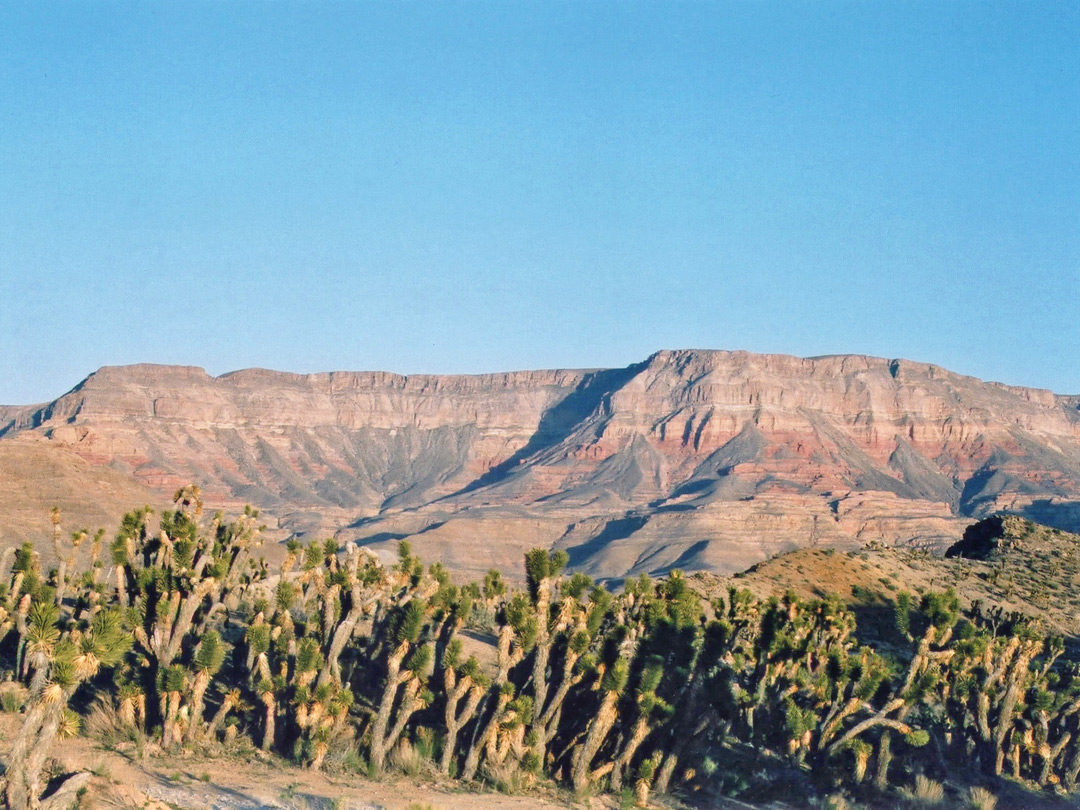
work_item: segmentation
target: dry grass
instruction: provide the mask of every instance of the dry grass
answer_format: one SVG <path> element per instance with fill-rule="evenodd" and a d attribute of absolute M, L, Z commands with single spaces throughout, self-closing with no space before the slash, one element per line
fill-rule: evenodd
<path fill-rule="evenodd" d="M 521 792 L 529 786 L 530 780 L 530 775 L 522 769 L 518 762 L 509 759 L 501 763 L 496 764 L 490 763 L 485 764 L 483 771 L 484 777 L 501 793 L 513 795 Z"/>
<path fill-rule="evenodd" d="M 99 696 L 90 711 L 83 720 L 82 727 L 85 734 L 101 743 L 106 748 L 114 748 L 123 743 L 134 743 L 139 750 L 145 742 L 144 734 L 136 727 L 123 723 L 110 696 Z"/>
<path fill-rule="evenodd" d="M 997 798 L 993 793 L 986 789 L 981 787 L 971 787 L 968 792 L 967 799 L 967 807 L 971 810 L 995 810 L 997 803 Z"/>
<path fill-rule="evenodd" d="M 391 752 L 389 759 L 392 767 L 415 779 L 425 775 L 434 775 L 435 767 L 431 759 L 425 757 L 421 751 L 409 741 L 402 739 Z"/>
<path fill-rule="evenodd" d="M 944 788 L 942 784 L 919 773 L 915 778 L 914 788 L 908 794 L 912 802 L 918 806 L 927 807 L 938 806 L 944 802 Z"/>

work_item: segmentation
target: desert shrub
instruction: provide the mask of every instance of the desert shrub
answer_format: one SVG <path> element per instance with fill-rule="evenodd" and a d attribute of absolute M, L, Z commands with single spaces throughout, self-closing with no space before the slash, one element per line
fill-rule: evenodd
<path fill-rule="evenodd" d="M 87 715 L 82 719 L 82 728 L 86 736 L 96 740 L 108 750 L 124 743 L 134 743 L 141 747 L 145 737 L 138 728 L 123 722 L 112 698 L 108 696 L 98 696 Z"/>
<path fill-rule="evenodd" d="M 944 788 L 942 784 L 919 773 L 915 778 L 914 786 L 910 795 L 913 802 L 919 806 L 935 806 L 941 804 L 944 799 Z"/>
<path fill-rule="evenodd" d="M 407 740 L 401 740 L 390 753 L 390 765 L 414 779 L 418 778 L 426 772 L 433 770 L 433 764 L 430 758 L 424 757 L 419 749 Z"/>
<path fill-rule="evenodd" d="M 338 773 L 348 773 L 369 774 L 369 763 L 358 751 L 354 730 L 346 724 L 333 730 L 327 743 L 327 752 L 323 764 L 325 769 Z"/>
<path fill-rule="evenodd" d="M 434 730 L 428 727 L 422 726 L 416 729 L 415 738 L 415 747 L 417 752 L 420 757 L 426 760 L 434 760 L 436 751 L 436 734 Z"/>
<path fill-rule="evenodd" d="M 18 690 L 10 689 L 0 693 L 0 710 L 6 713 L 16 713 L 20 711 L 25 703 L 23 697 Z"/>
<path fill-rule="evenodd" d="M 528 777 L 516 761 L 509 759 L 501 763 L 486 763 L 484 769 L 484 776 L 498 791 L 507 794 L 518 794 L 527 787 Z"/>
<path fill-rule="evenodd" d="M 990 791 L 981 787 L 971 787 L 968 792 L 966 807 L 970 810 L 995 810 L 997 803 L 997 797 Z"/>

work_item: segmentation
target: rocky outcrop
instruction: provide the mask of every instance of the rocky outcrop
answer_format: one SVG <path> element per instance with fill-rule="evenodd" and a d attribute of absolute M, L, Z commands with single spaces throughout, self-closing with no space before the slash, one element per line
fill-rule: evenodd
<path fill-rule="evenodd" d="M 1068 529 L 1080 529 L 1080 400 L 1040 390 L 986 383 L 925 364 L 858 356 L 810 358 L 713 351 L 664 351 L 626 369 L 522 372 L 472 376 L 402 376 L 380 372 L 297 375 L 255 369 L 214 377 L 192 367 L 140 366 L 101 369 L 59 400 L 39 407 L 3 410 L 0 443 L 35 434 L 95 465 L 106 465 L 163 494 L 193 480 L 223 506 L 253 503 L 278 521 L 282 532 L 337 533 L 379 544 L 409 536 L 420 551 L 470 571 L 517 563 L 520 549 L 541 543 L 566 548 L 574 565 L 604 578 L 683 567 L 732 571 L 784 549 L 811 545 L 910 544 L 942 549 L 959 538 L 971 520 L 1004 509 Z"/>

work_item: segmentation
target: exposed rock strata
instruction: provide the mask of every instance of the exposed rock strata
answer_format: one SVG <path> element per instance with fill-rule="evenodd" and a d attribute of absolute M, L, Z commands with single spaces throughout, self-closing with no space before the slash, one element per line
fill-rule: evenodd
<path fill-rule="evenodd" d="M 678 567 L 733 571 L 783 549 L 810 545 L 915 544 L 938 549 L 958 539 L 970 520 L 1005 508 L 1070 530 L 1080 527 L 1080 400 L 1044 391 L 983 382 L 930 365 L 858 356 L 801 358 L 740 352 L 664 351 L 626 369 L 522 372 L 473 376 L 402 376 L 378 372 L 299 375 L 252 369 L 212 378 L 199 368 L 144 365 L 101 369 L 63 397 L 44 406 L 0 409 L 0 443 L 37 435 L 95 465 L 106 465 L 163 494 L 193 480 L 223 506 L 251 502 L 281 522 L 281 531 L 329 532 L 386 543 L 409 536 L 420 550 L 469 571 L 516 564 L 522 549 L 540 543 L 566 547 L 575 565 L 606 578 Z"/>

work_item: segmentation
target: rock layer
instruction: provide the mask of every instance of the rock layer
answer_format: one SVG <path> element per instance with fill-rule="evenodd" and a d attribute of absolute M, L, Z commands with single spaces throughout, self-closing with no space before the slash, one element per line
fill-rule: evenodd
<path fill-rule="evenodd" d="M 983 382 L 926 364 L 859 356 L 809 358 L 716 351 L 663 351 L 625 369 L 521 372 L 472 376 L 402 376 L 380 372 L 298 375 L 254 369 L 213 377 L 198 368 L 143 365 L 101 369 L 64 396 L 43 406 L 0 409 L 0 443 L 37 436 L 95 465 L 106 465 L 163 494 L 187 482 L 199 482 L 211 501 L 233 507 L 249 501 L 277 520 L 282 533 L 334 533 L 379 544 L 409 536 L 420 551 L 469 572 L 516 564 L 522 549 L 541 543 L 567 548 L 573 564 L 602 578 L 681 567 L 733 571 L 784 549 L 810 545 L 913 544 L 937 549 L 957 540 L 970 520 L 1004 509 L 1072 530 L 1080 528 L 1080 400 L 1045 391 Z"/>

